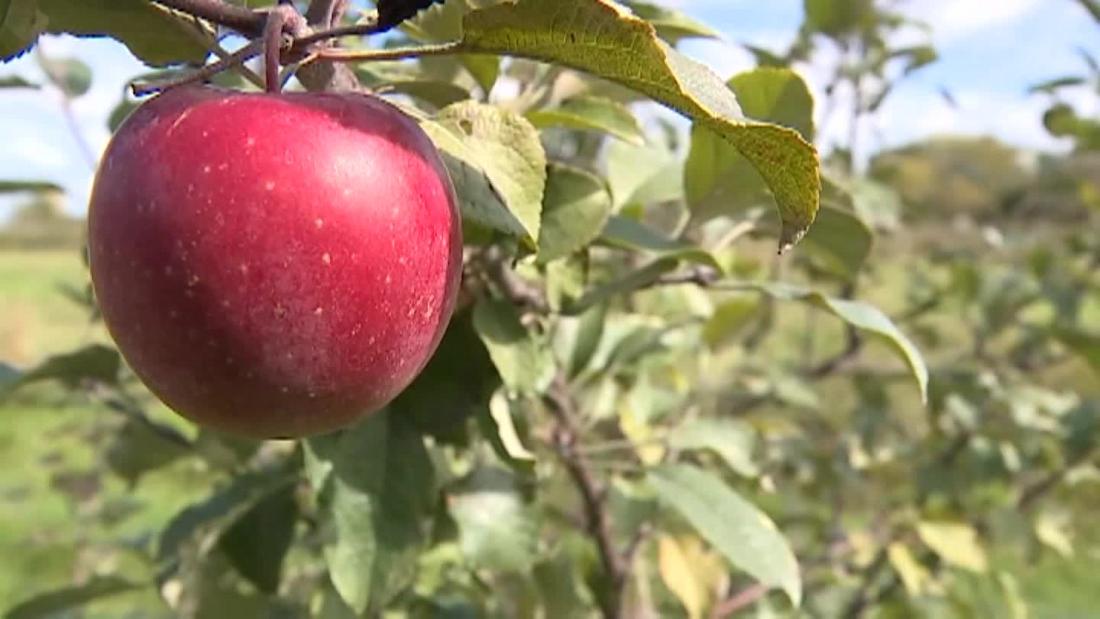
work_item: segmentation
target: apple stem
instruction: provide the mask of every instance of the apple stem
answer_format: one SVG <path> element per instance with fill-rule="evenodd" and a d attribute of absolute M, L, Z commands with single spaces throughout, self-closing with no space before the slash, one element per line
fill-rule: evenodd
<path fill-rule="evenodd" d="M 265 72 L 265 88 L 268 93 L 277 93 L 281 92 L 280 69 L 280 57 L 283 46 L 283 28 L 287 21 L 284 5 L 280 5 L 269 12 L 264 29 L 263 41 Z"/>

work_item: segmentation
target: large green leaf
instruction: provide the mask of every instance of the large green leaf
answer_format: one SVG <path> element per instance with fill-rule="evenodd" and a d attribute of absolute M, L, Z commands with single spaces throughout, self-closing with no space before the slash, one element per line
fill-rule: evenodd
<path fill-rule="evenodd" d="M 733 145 L 720 139 L 703 124 L 696 123 L 691 135 L 691 146 L 685 166 L 684 178 L 686 198 L 694 216 L 703 219 L 717 215 L 737 212 L 766 202 L 770 199 L 767 178 L 753 161 Z M 792 128 L 807 140 L 813 140 L 813 99 L 804 81 L 792 69 L 763 67 L 739 74 L 729 81 L 728 86 L 737 97 L 746 116 Z"/>
<path fill-rule="evenodd" d="M 606 186 L 599 177 L 579 169 L 561 165 L 552 165 L 549 170 L 545 193 L 539 242 L 539 261 L 545 263 L 568 256 L 586 246 L 599 236 L 611 213 L 611 197 Z"/>
<path fill-rule="evenodd" d="M 506 301 L 489 299 L 482 299 L 474 308 L 474 326 L 486 347 L 505 385 L 512 394 L 539 394 L 548 386 L 554 375 L 555 367 L 553 355 L 548 343 L 530 331 L 522 324 L 514 307 Z"/>
<path fill-rule="evenodd" d="M 309 439 L 306 443 L 306 473 L 327 515 L 324 553 L 332 582 L 346 603 L 358 614 L 383 607 L 392 597 L 410 584 L 415 573 L 416 561 L 426 540 L 426 521 L 435 493 L 434 472 L 422 439 L 409 425 L 387 411 L 374 414 L 345 431 Z"/>
<path fill-rule="evenodd" d="M 95 576 L 83 584 L 45 592 L 37 595 L 8 609 L 4 615 L 5 619 L 46 619 L 51 617 L 70 616 L 66 611 L 79 608 L 97 600 L 146 587 L 147 585 L 130 581 L 117 576 Z"/>
<path fill-rule="evenodd" d="M 20 40 L 30 42 L 38 32 L 73 34 L 79 36 L 104 36 L 111 37 L 125 44 L 133 54 L 147 64 L 157 66 L 180 63 L 200 63 L 205 59 L 209 48 L 201 41 L 212 33 L 200 31 L 192 20 L 146 0 L 9 0 L 7 13 L 12 22 L 12 35 L 8 31 L 8 18 L 0 28 L 0 56 L 11 56 L 10 44 L 18 45 Z M 29 11 L 37 9 L 37 17 L 28 20 Z M 0 17 L 5 13 L 5 2 L 0 2 Z"/>
<path fill-rule="evenodd" d="M 518 0 L 470 12 L 464 17 L 462 42 L 453 49 L 468 51 L 520 56 L 575 68 L 627 86 L 681 113 L 727 140 L 756 167 L 775 197 L 782 221 L 781 248 L 797 241 L 813 221 L 817 209 L 820 189 L 818 160 L 814 148 L 792 129 L 746 119 L 734 94 L 709 69 L 682 55 L 659 38 L 652 25 L 607 0 Z"/>
<path fill-rule="evenodd" d="M 816 291 L 780 283 L 745 284 L 745 289 L 754 289 L 781 300 L 793 300 L 805 302 L 830 312 L 841 319 L 858 328 L 881 338 L 891 346 L 908 366 L 916 382 L 923 402 L 927 402 L 928 382 L 928 370 L 922 356 L 916 347 L 882 311 L 866 303 L 829 297 Z"/>
<path fill-rule="evenodd" d="M 475 470 L 458 484 L 454 491 L 448 493 L 449 510 L 458 527 L 460 545 L 464 554 L 473 567 L 501 571 L 519 571 L 529 569 L 537 557 L 538 529 L 532 510 L 525 505 L 519 493 L 513 473 L 498 467 L 482 467 Z"/>
<path fill-rule="evenodd" d="M 800 603 L 802 586 L 798 564 L 787 542 L 768 516 L 742 497 L 717 477 L 693 466 L 685 465 L 663 465 L 651 471 L 646 478 L 661 502 L 675 510 L 686 520 L 719 552 L 729 561 L 765 585 L 782 588 L 796 606 Z"/>
<path fill-rule="evenodd" d="M 562 127 L 585 130 L 601 131 L 630 143 L 642 145 L 645 139 L 641 127 L 631 111 L 623 104 L 607 98 L 588 96 L 581 96 L 566 100 L 555 108 L 533 110 L 525 115 L 537 128 L 552 127 Z"/>
<path fill-rule="evenodd" d="M 40 32 L 46 27 L 46 16 L 39 10 L 37 0 L 0 0 L 0 61 L 6 61 L 20 54 L 33 44 Z"/>
<path fill-rule="evenodd" d="M 521 224 L 532 241 L 539 238 L 540 217 L 546 177 L 546 157 L 536 129 L 523 117 L 494 106 L 466 100 L 449 106 L 438 114 L 436 121 L 447 128 L 460 139 L 469 157 L 485 174 L 509 210 Z"/>

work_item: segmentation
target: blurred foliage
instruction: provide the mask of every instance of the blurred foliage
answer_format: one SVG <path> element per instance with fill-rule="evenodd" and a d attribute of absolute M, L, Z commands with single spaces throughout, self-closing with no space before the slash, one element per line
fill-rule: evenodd
<path fill-rule="evenodd" d="M 1100 167 L 1086 119 L 1053 100 L 1046 126 L 1075 146 L 1071 155 L 1030 157 L 992 139 L 940 138 L 875 155 L 862 175 L 857 139 L 829 146 L 815 225 L 789 256 L 775 256 L 776 238 L 808 213 L 801 167 L 777 171 L 760 153 L 802 157 L 801 140 L 814 140 L 813 105 L 860 125 L 908 75 L 936 58 L 930 46 L 896 45 L 904 29 L 923 31 L 890 2 L 805 0 L 805 22 L 787 51 L 752 49 L 762 67 L 722 80 L 681 57 L 670 44 L 716 33 L 682 14 L 649 2 L 570 1 L 582 20 L 556 21 L 534 0 L 510 9 L 450 0 L 405 23 L 386 46 L 438 43 L 464 35 L 468 51 L 498 52 L 508 39 L 518 55 L 578 66 L 607 78 L 526 59 L 464 54 L 358 65 L 358 78 L 414 113 L 442 151 L 458 189 L 468 244 L 461 306 L 429 367 L 388 409 L 345 431 L 298 442 L 241 440 L 189 426 L 147 393 L 108 343 L 79 269 L 79 224 L 65 216 L 56 186 L 11 181 L 0 186 L 27 198 L 0 231 L 0 287 L 11 324 L 0 328 L 0 410 L 8 421 L 0 437 L 0 605 L 11 616 L 351 617 L 357 615 L 559 617 L 589 616 L 1080 617 L 1094 614 L 1100 539 L 1090 522 L 1100 491 L 1097 446 L 1100 424 Z M 188 50 L 171 36 L 130 38 L 133 22 L 109 30 L 151 65 Z M 639 115 L 638 96 L 608 79 L 676 104 L 695 122 L 689 133 Z M 820 55 L 836 59 L 834 77 L 817 102 L 791 64 Z M 24 44 L 48 25 L 0 9 L 2 50 Z M 68 101 L 88 88 L 80 64 L 56 63 L 46 78 Z M 97 7 L 55 1 L 44 5 L 84 25 Z M 1058 77 L 1034 89 L 1043 98 L 1097 78 Z M 135 103 L 125 96 L 111 119 L 112 131 Z M 651 84 L 625 69 L 651 62 Z M 722 114 L 732 102 L 753 120 Z M 598 30 L 606 59 L 590 52 Z"/>

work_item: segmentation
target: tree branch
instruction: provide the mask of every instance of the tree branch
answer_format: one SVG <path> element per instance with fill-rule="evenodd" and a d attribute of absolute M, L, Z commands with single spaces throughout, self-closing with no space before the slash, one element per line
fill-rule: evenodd
<path fill-rule="evenodd" d="M 605 619 L 620 619 L 626 617 L 624 599 L 631 569 L 627 553 L 620 554 L 615 548 L 611 520 L 606 507 L 606 488 L 595 476 L 586 457 L 577 450 L 578 437 L 577 412 L 564 379 L 559 376 L 545 395 L 545 400 L 551 413 L 557 421 L 554 444 L 559 457 L 580 493 L 585 514 L 586 529 L 596 543 L 602 565 L 609 581 L 609 594 L 600 598 L 601 611 Z M 632 556 L 638 545 L 633 543 L 628 555 Z"/>
<path fill-rule="evenodd" d="M 263 48 L 262 41 L 257 40 L 250 43 L 236 52 L 193 71 L 166 79 L 132 84 L 131 89 L 135 96 L 141 96 L 164 90 L 168 88 L 206 80 L 227 69 L 239 65 L 261 53 Z"/>
<path fill-rule="evenodd" d="M 253 11 L 247 8 L 229 4 L 221 0 L 150 0 L 162 6 L 210 21 L 253 37 L 257 37 L 262 34 L 266 18 L 262 13 Z"/>

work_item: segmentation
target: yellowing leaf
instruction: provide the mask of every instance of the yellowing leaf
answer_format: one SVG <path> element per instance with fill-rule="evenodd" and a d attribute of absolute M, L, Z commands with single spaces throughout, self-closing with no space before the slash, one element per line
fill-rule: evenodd
<path fill-rule="evenodd" d="M 898 541 L 888 547 L 888 560 L 901 579 L 906 591 L 912 596 L 916 596 L 934 589 L 934 579 L 928 569 L 917 561 L 906 546 Z"/>
<path fill-rule="evenodd" d="M 988 569 L 988 563 L 984 549 L 980 546 L 975 529 L 968 524 L 924 521 L 917 525 L 917 531 L 922 541 L 940 556 L 945 562 L 958 567 L 976 572 L 983 573 Z"/>
<path fill-rule="evenodd" d="M 463 20 L 463 39 L 454 51 L 513 55 L 566 66 L 623 84 L 675 110 L 724 138 L 749 160 L 765 180 L 775 197 L 782 222 L 781 249 L 798 241 L 815 218 L 820 192 L 819 164 L 815 149 L 793 129 L 745 119 L 734 94 L 711 70 L 681 54 L 659 38 L 653 26 L 608 0 L 517 0 L 470 12 Z"/>
<path fill-rule="evenodd" d="M 706 610 L 712 604 L 716 593 L 727 576 L 724 564 L 718 556 L 706 550 L 698 538 L 688 536 L 678 537 L 667 535 L 661 535 L 657 538 L 658 546 L 658 569 L 664 583 L 676 596 L 684 606 L 690 618 L 695 619 L 703 617 Z"/>
<path fill-rule="evenodd" d="M 467 156 L 482 169 L 509 210 L 521 224 L 532 240 L 538 239 L 544 190 L 546 182 L 546 156 L 534 127 L 523 117 L 494 106 L 471 101 L 465 101 L 448 106 L 437 115 L 436 121 L 461 140 Z"/>

